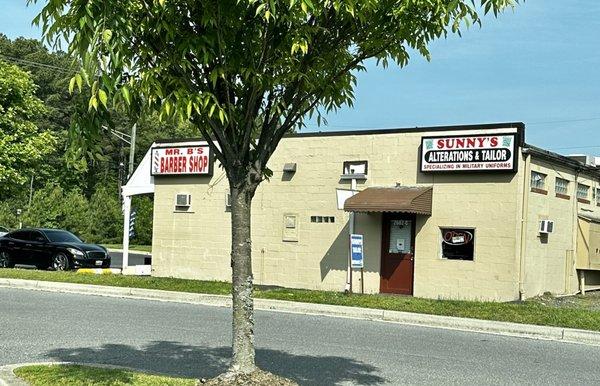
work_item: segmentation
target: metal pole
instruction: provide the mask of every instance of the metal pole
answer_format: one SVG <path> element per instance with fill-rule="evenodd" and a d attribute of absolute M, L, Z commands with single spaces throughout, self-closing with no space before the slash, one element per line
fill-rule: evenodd
<path fill-rule="evenodd" d="M 130 143 L 129 162 L 129 169 L 128 178 L 130 178 L 133 173 L 134 169 L 135 146 L 136 140 L 137 126 L 137 122 L 132 126 L 131 133 Z"/>
<path fill-rule="evenodd" d="M 124 274 L 127 267 L 128 267 L 129 243 L 129 229 L 130 225 L 131 203 L 131 196 L 123 195 L 123 209 L 124 214 L 123 241 L 123 255 L 122 260 L 123 258 L 122 265 L 123 272 Z"/>
<path fill-rule="evenodd" d="M 364 294 L 364 268 L 361 268 L 361 294 Z"/>
<path fill-rule="evenodd" d="M 352 212 L 350 213 L 349 222 L 349 233 L 348 240 L 349 246 L 348 251 L 349 249 L 348 258 L 348 274 L 349 278 L 348 281 L 349 287 L 348 292 L 351 293 L 353 292 L 352 279 L 352 267 L 351 262 L 352 264 L 352 247 L 351 236 L 354 232 L 354 213 Z"/>
<path fill-rule="evenodd" d="M 30 188 L 30 192 L 28 206 L 29 208 L 31 205 L 33 193 L 33 188 L 34 176 L 33 173 L 31 177 Z"/>

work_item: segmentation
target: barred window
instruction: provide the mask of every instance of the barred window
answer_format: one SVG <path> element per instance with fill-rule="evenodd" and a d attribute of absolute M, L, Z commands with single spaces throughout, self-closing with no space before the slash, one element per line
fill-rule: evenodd
<path fill-rule="evenodd" d="M 577 198 L 586 200 L 588 199 L 589 189 L 590 188 L 589 186 L 584 184 L 578 183 L 577 186 Z"/>
<path fill-rule="evenodd" d="M 545 189 L 545 185 L 546 175 L 538 172 L 532 171 L 531 174 L 531 188 L 544 190 Z"/>
<path fill-rule="evenodd" d="M 565 179 L 557 177 L 555 183 L 555 191 L 557 194 L 568 195 L 568 193 L 569 181 Z"/>

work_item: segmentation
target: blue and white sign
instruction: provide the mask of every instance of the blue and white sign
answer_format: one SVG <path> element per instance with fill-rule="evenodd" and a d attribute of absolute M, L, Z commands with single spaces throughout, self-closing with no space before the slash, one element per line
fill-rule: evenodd
<path fill-rule="evenodd" d="M 350 237 L 351 259 L 351 268 L 364 268 L 363 255 L 363 235 L 355 234 L 351 234 Z"/>

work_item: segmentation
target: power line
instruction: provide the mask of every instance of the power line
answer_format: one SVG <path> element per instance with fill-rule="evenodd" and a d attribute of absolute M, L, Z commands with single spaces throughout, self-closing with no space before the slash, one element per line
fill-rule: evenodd
<path fill-rule="evenodd" d="M 592 118 L 573 119 L 567 120 L 555 121 L 535 122 L 527 123 L 527 125 L 538 125 L 543 124 L 562 123 L 581 122 L 585 121 L 589 121 L 600 120 L 600 117 L 594 117 Z"/>
<path fill-rule="evenodd" d="M 74 71 L 70 71 L 60 67 L 43 63 L 12 57 L 1 54 L 0 53 L 0 58 L 11 61 L 18 64 L 34 66 L 42 68 L 51 69 L 55 70 L 60 71 L 66 74 L 70 74 L 74 73 Z"/>

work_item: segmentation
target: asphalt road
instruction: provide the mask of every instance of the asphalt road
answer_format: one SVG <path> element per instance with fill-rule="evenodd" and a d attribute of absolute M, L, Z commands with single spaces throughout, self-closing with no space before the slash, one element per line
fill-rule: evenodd
<path fill-rule="evenodd" d="M 308 385 L 353 384 L 374 385 L 433 384 L 528 384 L 585 385 L 600 384 L 599 347 L 376 322 L 270 312 L 257 312 L 256 337 L 257 361 L 261 367 Z M 36 361 L 79 361 L 121 365 L 190 377 L 211 377 L 225 370 L 230 356 L 230 309 L 194 305 L 21 290 L 0 288 L 0 365 Z"/>

